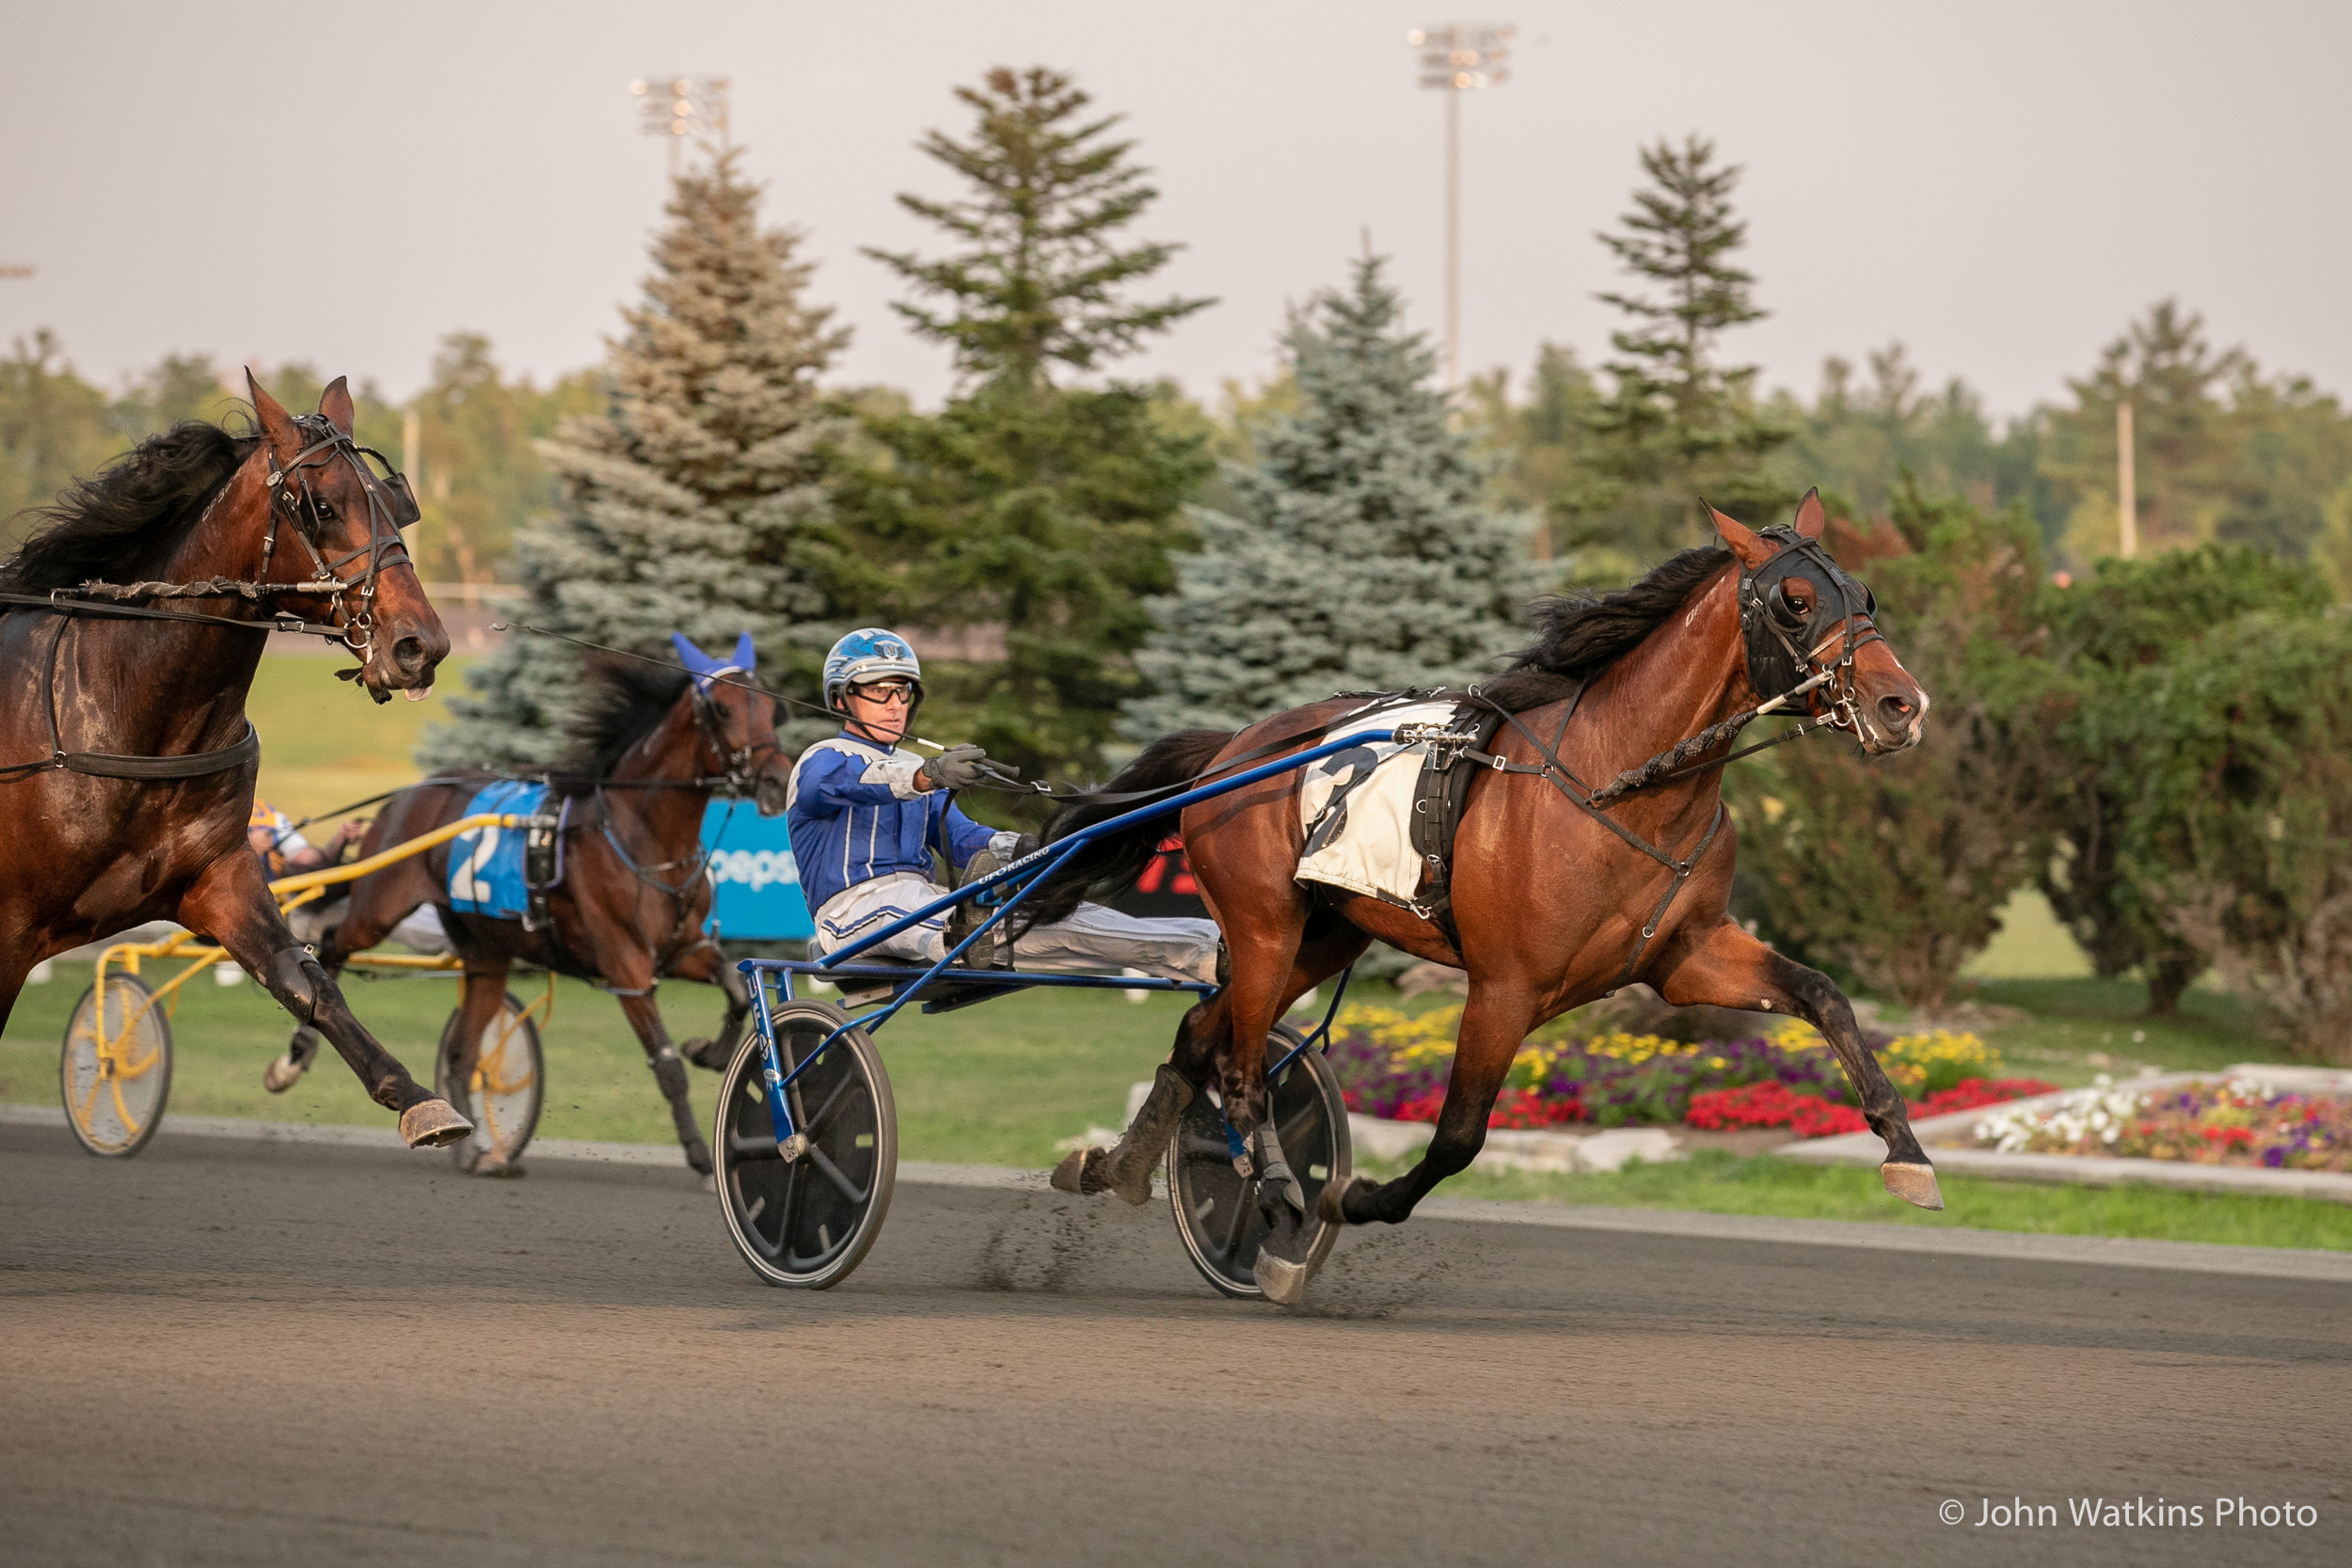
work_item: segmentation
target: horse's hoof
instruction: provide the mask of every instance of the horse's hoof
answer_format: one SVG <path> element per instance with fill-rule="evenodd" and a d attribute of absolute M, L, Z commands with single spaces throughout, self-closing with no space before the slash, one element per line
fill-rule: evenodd
<path fill-rule="evenodd" d="M 1082 1181 L 1088 1155 L 1091 1153 L 1100 1154 L 1099 1150 L 1082 1148 L 1071 1152 L 1056 1166 L 1049 1179 L 1049 1184 L 1053 1189 L 1075 1196 L 1087 1196 Z"/>
<path fill-rule="evenodd" d="M 1367 1197 L 1378 1188 L 1369 1178 L 1358 1177 L 1343 1186 L 1336 1182 L 1326 1183 L 1320 1195 L 1317 1206 L 1318 1214 L 1327 1224 L 1344 1225 L 1355 1223 L 1345 1213 L 1345 1203 L 1348 1196 L 1359 1195 Z"/>
<path fill-rule="evenodd" d="M 444 1147 L 469 1137 L 474 1130 L 473 1124 L 444 1099 L 432 1098 L 411 1104 L 399 1118 L 399 1132 L 406 1145 L 412 1148 Z"/>
<path fill-rule="evenodd" d="M 1128 1205 L 1140 1207 L 1150 1202 L 1152 1195 L 1152 1178 L 1153 1166 L 1152 1162 L 1136 1161 L 1135 1169 L 1122 1179 L 1110 1184 L 1109 1190 Z"/>
<path fill-rule="evenodd" d="M 720 1051 L 717 1040 L 707 1037 L 698 1037 L 682 1042 L 678 1048 L 680 1055 L 696 1067 L 716 1071 L 723 1071 L 729 1064 L 731 1053 Z"/>
<path fill-rule="evenodd" d="M 1926 1210 L 1940 1211 L 1944 1208 L 1936 1177 L 1931 1164 L 1887 1162 L 1881 1166 L 1884 1190 L 1909 1203 Z"/>
<path fill-rule="evenodd" d="M 495 1150 L 485 1150 L 468 1168 L 469 1174 L 483 1179 L 519 1179 L 527 1175 L 525 1167 L 517 1161 L 510 1160 Z"/>
<path fill-rule="evenodd" d="M 707 1145 L 698 1142 L 685 1146 L 684 1151 L 687 1163 L 698 1175 L 708 1176 L 713 1174 L 714 1166 L 710 1151 Z"/>
<path fill-rule="evenodd" d="M 1253 1279 L 1268 1301 L 1286 1307 L 1296 1306 L 1303 1300 L 1311 1272 L 1308 1265 L 1278 1258 L 1262 1248 L 1253 1266 Z"/>
<path fill-rule="evenodd" d="M 262 1082 L 266 1090 L 273 1094 L 283 1094 L 298 1082 L 306 1070 L 307 1062 L 297 1061 L 290 1051 L 272 1062 L 265 1069 Z"/>

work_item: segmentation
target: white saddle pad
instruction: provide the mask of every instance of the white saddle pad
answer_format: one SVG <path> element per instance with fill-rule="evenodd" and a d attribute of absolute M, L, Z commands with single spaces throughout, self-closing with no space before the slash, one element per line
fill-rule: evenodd
<path fill-rule="evenodd" d="M 1362 746 L 1334 752 L 1300 771 L 1299 809 L 1307 838 L 1295 879 L 1331 885 L 1403 906 L 1413 905 L 1423 867 L 1411 841 L 1412 808 L 1427 745 L 1400 747 L 1391 741 L 1367 739 Z M 1401 724 L 1445 724 L 1457 705 L 1440 702 L 1391 710 L 1333 733 L 1330 739 L 1389 731 Z"/>

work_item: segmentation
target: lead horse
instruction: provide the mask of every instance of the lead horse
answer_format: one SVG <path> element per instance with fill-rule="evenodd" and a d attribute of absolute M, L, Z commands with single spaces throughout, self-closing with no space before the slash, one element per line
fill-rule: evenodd
<path fill-rule="evenodd" d="M 1851 1005 L 1826 976 L 1771 949 L 1728 915 L 1737 838 L 1720 800 L 1720 767 L 1743 715 L 1782 695 L 1799 696 L 1810 716 L 1849 730 L 1875 756 L 1919 741 L 1930 700 L 1876 630 L 1868 591 L 1835 565 L 1819 543 L 1824 518 L 1817 494 L 1806 495 L 1791 529 L 1756 531 L 1709 508 L 1724 545 L 1682 552 L 1629 589 L 1597 599 L 1549 600 L 1539 610 L 1539 641 L 1471 700 L 1507 715 L 1470 786 L 1453 853 L 1450 933 L 1440 918 L 1363 895 L 1295 881 L 1304 840 L 1296 776 L 1286 774 L 1186 809 L 1180 828 L 1197 881 L 1229 944 L 1231 983 L 1184 1016 L 1170 1060 L 1117 1147 L 1072 1156 L 1055 1184 L 1139 1201 L 1186 1104 L 1213 1078 L 1276 1238 L 1261 1255 L 1259 1281 L 1272 1299 L 1295 1302 L 1306 1288 L 1305 1267 L 1272 1254 L 1303 1216 L 1265 1112 L 1267 1030 L 1295 1000 L 1356 961 L 1374 939 L 1468 972 L 1469 990 L 1443 1108 L 1421 1162 L 1394 1180 L 1326 1186 L 1320 1211 L 1329 1223 L 1403 1222 L 1434 1185 L 1472 1162 L 1512 1061 L 1532 1027 L 1637 980 L 1674 1003 L 1786 1012 L 1814 1024 L 1829 1040 L 1886 1151 L 1885 1190 L 1922 1208 L 1942 1207 L 1932 1167 L 1908 1125 L 1905 1105 L 1858 1032 Z M 1146 792 L 1310 745 L 1365 703 L 1354 697 L 1295 708 L 1237 733 L 1192 730 L 1158 740 L 1106 787 L 1114 793 Z M 1037 923 L 1139 870 L 1163 829 L 1152 823 L 1084 850 L 1040 885 L 1025 906 Z M 1048 841 L 1116 814 L 1119 806 L 1076 804 L 1057 816 Z"/>
<path fill-rule="evenodd" d="M 421 696 L 451 644 L 402 547 L 399 528 L 416 515 L 405 482 L 353 438 L 354 405 L 343 378 L 327 387 L 316 415 L 292 416 L 247 376 L 258 434 L 241 436 L 202 421 L 185 421 L 151 439 L 40 514 L 47 523 L 0 572 L 0 796 L 16 829 L 0 847 L 0 1022 L 5 1022 L 29 969 L 40 959 L 151 920 L 172 919 L 223 946 L 300 1022 L 324 1033 L 413 1147 L 448 1144 L 470 1133 L 470 1122 L 421 1085 L 355 1019 L 333 981 L 287 928 L 246 837 L 260 750 L 243 704 L 272 626 L 337 638 L 361 660 L 353 677 L 379 703 L 396 689 Z M 160 607 L 210 604 L 222 613 Z"/>
<path fill-rule="evenodd" d="M 466 1085 L 516 960 L 592 981 L 614 995 L 638 1037 L 669 1107 L 689 1165 L 707 1175 L 713 1163 L 690 1103 L 688 1074 L 656 1004 L 656 983 L 665 975 L 721 985 L 728 1001 L 718 1038 L 685 1041 L 684 1059 L 723 1069 L 752 1006 L 748 988 L 705 928 L 713 895 L 700 832 L 713 788 L 752 800 L 764 816 L 785 810 L 792 763 L 773 732 L 774 704 L 752 686 L 755 649 L 747 632 L 723 662 L 673 634 L 684 668 L 646 665 L 609 652 L 589 655 L 590 698 L 572 727 L 573 749 L 548 768 L 547 811 L 559 815 L 544 922 L 453 910 L 449 862 L 468 849 L 462 840 L 390 864 L 354 882 L 348 902 L 319 944 L 328 973 L 386 939 L 413 910 L 431 904 L 465 967 L 459 1016 L 441 1082 Z M 467 816 L 474 798 L 499 775 L 458 770 L 396 793 L 371 825 L 360 853 L 370 856 Z M 289 1088 L 308 1067 L 317 1037 L 303 1030 L 263 1077 L 272 1093 Z M 495 1148 L 473 1157 L 466 1168 L 482 1177 L 521 1173 Z"/>

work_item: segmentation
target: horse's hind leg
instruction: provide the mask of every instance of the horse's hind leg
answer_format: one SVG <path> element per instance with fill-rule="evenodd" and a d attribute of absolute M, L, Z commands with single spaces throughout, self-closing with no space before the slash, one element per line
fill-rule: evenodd
<path fill-rule="evenodd" d="M 1343 1192 L 1336 1184 L 1326 1187 L 1322 1200 L 1323 1216 L 1331 1221 L 1401 1223 L 1438 1182 L 1470 1166 L 1483 1146 L 1495 1101 L 1537 1011 L 1535 994 L 1522 983 L 1482 980 L 1475 974 L 1458 1030 L 1454 1066 L 1435 1132 L 1420 1162 L 1404 1175 L 1382 1185 L 1359 1178 Z"/>
<path fill-rule="evenodd" d="M 1226 1038 L 1225 1011 L 1221 996 L 1211 996 L 1191 1006 L 1181 1021 L 1169 1060 L 1158 1066 L 1150 1094 L 1114 1148 L 1073 1150 L 1053 1171 L 1050 1183 L 1060 1191 L 1089 1196 L 1110 1191 L 1131 1205 L 1140 1206 L 1151 1198 L 1152 1176 L 1197 1091 L 1214 1070 Z"/>
<path fill-rule="evenodd" d="M 260 861 L 240 845 L 207 868 L 182 900 L 179 914 L 182 924 L 213 936 L 302 1023 L 314 1025 L 333 1043 L 376 1102 L 399 1114 L 402 1137 L 412 1147 L 438 1147 L 469 1135 L 472 1124 L 439 1097 L 415 1082 L 405 1069 L 355 1019 L 333 978 L 311 954 L 296 942 L 281 919 L 262 877 Z"/>
<path fill-rule="evenodd" d="M 717 943 L 706 939 L 672 963 L 665 973 L 670 976 L 698 980 L 718 985 L 726 998 L 725 1011 L 716 1037 L 691 1037 L 678 1047 L 682 1057 L 699 1067 L 723 1072 L 730 1063 L 742 1036 L 752 1003 L 749 984 L 739 971 L 726 961 Z"/>
<path fill-rule="evenodd" d="M 711 1156 L 691 1101 L 689 1078 L 682 1056 L 669 1039 L 651 989 L 637 994 L 616 994 L 616 998 L 639 1038 L 673 1116 L 674 1124 L 689 1165 L 706 1176 L 713 1170 Z"/>
<path fill-rule="evenodd" d="M 508 959 L 499 955 L 468 954 L 461 987 L 458 1019 L 440 1080 L 459 1088 L 462 1098 L 464 1085 L 469 1085 L 479 1066 L 483 1037 L 499 1017 L 505 996 L 510 966 Z M 470 1174 L 485 1177 L 520 1176 L 521 1166 L 509 1162 L 498 1148 L 484 1149 L 467 1168 Z"/>
<path fill-rule="evenodd" d="M 1664 999 L 1677 1006 L 1702 1005 L 1787 1012 L 1813 1023 L 1825 1036 L 1858 1096 L 1865 1118 L 1887 1147 L 1881 1178 L 1886 1191 L 1918 1207 L 1939 1211 L 1943 1206 L 1933 1166 L 1909 1126 L 1906 1104 L 1860 1035 L 1850 1003 L 1825 975 L 1785 958 L 1727 920 L 1693 942 L 1658 987 Z"/>

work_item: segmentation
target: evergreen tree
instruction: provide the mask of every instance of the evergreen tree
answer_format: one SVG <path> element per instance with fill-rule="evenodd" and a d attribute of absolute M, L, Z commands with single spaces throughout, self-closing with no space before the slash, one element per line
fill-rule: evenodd
<path fill-rule="evenodd" d="M 541 450 L 560 486 L 561 511 L 517 541 L 516 564 L 531 601 L 516 619 L 665 658 L 673 629 L 709 645 L 753 631 L 768 683 L 814 690 L 814 673 L 833 635 L 827 562 L 834 551 L 825 451 L 844 425 L 820 398 L 815 380 L 846 340 L 803 294 L 812 267 L 796 259 L 797 234 L 759 228 L 758 195 L 731 150 L 677 179 L 641 306 L 624 312 L 627 332 L 610 347 L 608 405 L 600 415 L 570 418 Z M 425 765 L 532 765 L 552 755 L 580 692 L 580 652 L 568 644 L 518 632 L 469 674 L 472 695 L 453 700 L 454 722 L 428 733 L 419 753 Z"/>
<path fill-rule="evenodd" d="M 1126 290 L 1164 265 L 1179 247 L 1155 242 L 1122 246 L 1120 233 L 1157 195 L 1128 158 L 1133 144 L 1107 137 L 1118 117 L 1086 118 L 1089 97 L 1060 72 L 993 71 L 980 87 L 958 90 L 977 119 L 968 142 L 935 132 L 920 145 L 970 185 L 961 201 L 901 197 L 907 209 L 937 224 L 963 247 L 944 261 L 875 251 L 926 299 L 898 307 L 918 333 L 950 346 L 964 387 L 937 416 L 890 415 L 866 421 L 887 462 L 856 474 L 843 493 L 880 553 L 910 562 L 886 585 L 868 577 L 863 618 L 1004 627 L 1003 660 L 936 671 L 931 689 L 970 723 L 971 737 L 1030 774 L 1096 771 L 1120 703 L 1140 688 L 1129 657 L 1150 627 L 1142 598 L 1173 585 L 1168 551 L 1185 542 L 1180 505 L 1209 469 L 1202 432 L 1168 416 L 1152 389 L 1114 383 L 1101 389 L 1056 387 L 1057 372 L 1096 372 L 1210 301 L 1177 298 L 1137 305 Z"/>
<path fill-rule="evenodd" d="M 1793 506 L 1797 493 L 1759 473 L 1760 461 L 1793 433 L 1758 410 L 1753 387 L 1759 367 L 1718 365 L 1713 355 L 1721 333 L 1766 315 L 1752 300 L 1753 276 L 1732 264 L 1731 256 L 1745 241 L 1745 224 L 1735 215 L 1730 198 L 1741 169 L 1716 164 L 1714 144 L 1693 135 L 1679 149 L 1662 140 L 1638 153 L 1652 187 L 1635 192 L 1635 210 L 1622 216 L 1623 233 L 1597 235 L 1625 270 L 1655 293 L 1605 293 L 1596 296 L 1632 317 L 1630 325 L 1611 335 L 1618 356 L 1605 363 L 1613 387 L 1592 418 L 1600 477 L 1574 510 L 1593 517 L 1634 558 L 1646 560 L 1704 539 L 1699 495 L 1741 515 L 1774 516 Z"/>
<path fill-rule="evenodd" d="M 1422 336 L 1402 330 L 1398 294 L 1383 279 L 1379 258 L 1357 261 L 1348 292 L 1327 292 L 1292 320 L 1284 341 L 1296 378 L 1299 413 L 1274 419 L 1256 434 L 1257 466 L 1227 465 L 1226 483 L 1238 500 L 1232 513 L 1193 509 L 1203 548 L 1178 561 L 1178 592 L 1152 604 L 1159 627 L 1137 661 L 1156 690 L 1129 705 L 1121 728 L 1138 739 L 1193 724 L 1230 728 L 1342 689 L 1382 689 L 1480 680 L 1524 637 L 1519 602 L 1533 585 L 1525 549 L 1532 517 L 1488 512 L 1481 501 L 1490 468 L 1450 424 L 1445 395 L 1428 384 L 1435 361 Z"/>

